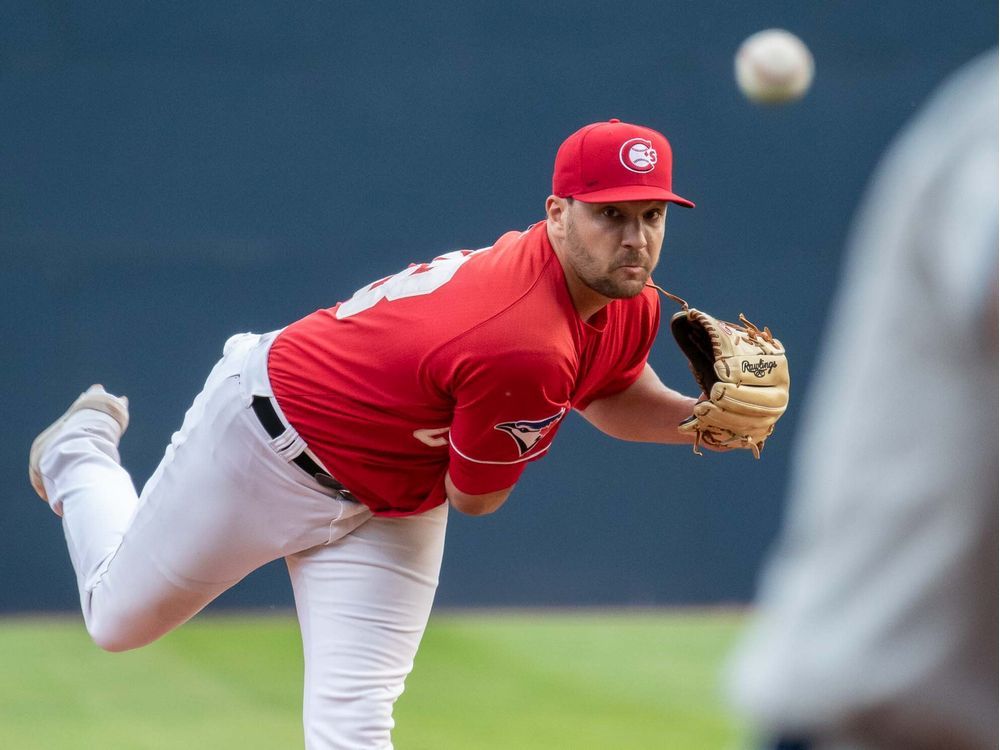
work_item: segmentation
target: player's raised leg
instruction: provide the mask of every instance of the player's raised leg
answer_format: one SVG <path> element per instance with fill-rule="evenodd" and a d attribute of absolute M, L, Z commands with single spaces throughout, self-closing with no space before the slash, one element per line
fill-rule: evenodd
<path fill-rule="evenodd" d="M 332 523 L 353 528 L 371 514 L 367 509 L 323 493 L 318 485 L 276 453 L 240 385 L 241 368 L 260 337 L 250 336 L 238 340 L 218 363 L 175 434 L 160 465 L 138 498 L 128 473 L 119 465 L 117 448 L 122 426 L 111 416 L 94 409 L 78 409 L 48 435 L 36 461 L 50 505 L 62 508 L 64 530 L 77 577 L 84 619 L 92 638 L 105 649 L 116 651 L 143 646 L 191 618 L 220 593 L 266 562 L 329 540 Z"/>
<path fill-rule="evenodd" d="M 392 706 L 401 694 L 426 626 L 438 581 L 448 512 L 446 504 L 422 514 L 397 518 L 374 517 L 342 539 L 287 557 L 302 634 L 305 659 L 304 724 L 307 750 L 391 750 Z"/>
<path fill-rule="evenodd" d="M 49 503 L 53 511 L 64 518 L 64 530 L 80 591 L 89 590 L 105 569 L 105 563 L 115 554 L 138 504 L 138 497 L 129 475 L 119 464 L 118 444 L 129 422 L 127 398 L 110 395 L 99 385 L 94 385 L 76 399 L 67 411 L 33 441 L 29 455 L 29 479 L 41 498 Z M 71 510 L 72 522 L 63 515 L 67 502 Z M 82 600 L 86 619 L 87 602 Z"/>

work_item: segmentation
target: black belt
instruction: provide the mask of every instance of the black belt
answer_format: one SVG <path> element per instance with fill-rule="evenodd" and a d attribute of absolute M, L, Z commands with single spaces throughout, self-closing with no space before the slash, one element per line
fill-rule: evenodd
<path fill-rule="evenodd" d="M 286 428 L 279 417 L 269 397 L 254 395 L 251 406 L 261 424 L 271 438 L 277 438 L 286 432 Z M 351 493 L 338 481 L 322 469 L 304 450 L 291 460 L 294 463 L 320 484 L 343 494 L 350 495 Z"/>

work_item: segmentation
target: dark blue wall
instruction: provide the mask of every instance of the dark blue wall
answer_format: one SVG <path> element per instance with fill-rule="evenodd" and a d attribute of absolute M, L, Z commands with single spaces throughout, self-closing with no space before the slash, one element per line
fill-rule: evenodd
<path fill-rule="evenodd" d="M 240 330 L 270 330 L 347 296 L 363 283 L 444 250 L 479 246 L 541 217 L 555 149 L 567 133 L 588 122 L 614 116 L 659 127 L 675 145 L 675 187 L 699 208 L 672 211 L 659 281 L 704 309 L 729 317 L 741 311 L 774 327 L 790 350 L 794 378 L 793 405 L 759 463 L 744 455 L 693 457 L 688 449 L 617 444 L 573 418 L 548 458 L 532 467 L 503 511 L 486 519 L 452 518 L 439 602 L 453 604 L 671 603 L 745 600 L 779 520 L 789 455 L 852 212 L 880 151 L 935 83 L 973 54 L 997 42 L 997 10 L 983 0 L 732 3 L 276 3 L 162 3 L 2 0 L 0 4 L 0 244 L 3 335 L 0 610 L 74 608 L 77 597 L 58 521 L 34 496 L 24 475 L 29 442 L 84 386 L 96 381 L 131 397 L 133 422 L 123 444 L 124 463 L 141 486 L 229 335 Z M 802 103 L 766 111 L 743 102 L 732 83 L 732 53 L 746 35 L 769 26 L 788 27 L 810 43 L 818 65 L 814 89 Z M 225 596 L 222 603 L 261 606 L 291 602 L 283 568 L 272 564 Z M 654 348 L 653 364 L 669 384 L 694 391 L 684 364 L 667 335 Z"/>

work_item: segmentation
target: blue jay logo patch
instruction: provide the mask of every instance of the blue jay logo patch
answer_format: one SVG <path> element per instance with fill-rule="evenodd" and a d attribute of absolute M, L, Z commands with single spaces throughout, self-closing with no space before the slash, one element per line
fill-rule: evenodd
<path fill-rule="evenodd" d="M 553 429 L 565 413 L 567 409 L 563 408 L 556 414 L 540 420 L 530 421 L 524 420 L 501 423 L 494 426 L 494 429 L 508 434 L 517 444 L 519 457 L 528 452 Z"/>

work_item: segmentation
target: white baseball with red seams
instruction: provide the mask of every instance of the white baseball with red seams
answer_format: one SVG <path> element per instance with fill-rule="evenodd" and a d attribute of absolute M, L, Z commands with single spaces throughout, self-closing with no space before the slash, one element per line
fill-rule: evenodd
<path fill-rule="evenodd" d="M 783 29 L 766 29 L 750 36 L 740 46 L 735 57 L 735 75 L 738 86 L 745 96 L 752 101 L 764 104 L 778 104 L 796 100 L 805 95 L 812 83 L 815 68 L 813 56 L 809 49 L 797 36 Z"/>

